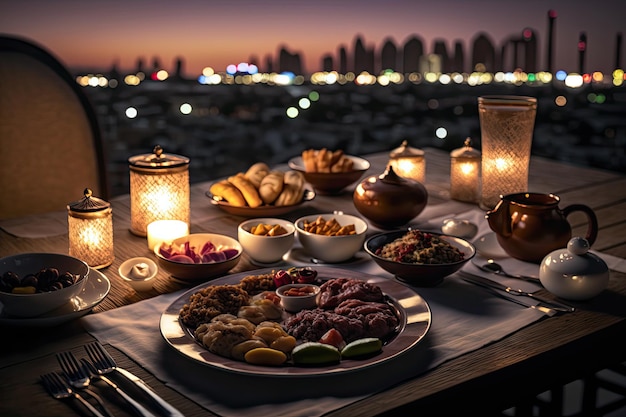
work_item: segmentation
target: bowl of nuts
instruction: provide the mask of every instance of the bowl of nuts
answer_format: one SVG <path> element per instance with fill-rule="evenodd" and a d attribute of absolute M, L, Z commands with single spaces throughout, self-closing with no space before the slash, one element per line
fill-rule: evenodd
<path fill-rule="evenodd" d="M 89 268 L 84 261 L 64 254 L 44 253 L 23 253 L 5 257 L 0 259 L 0 306 L 3 315 L 23 318 L 41 315 L 64 305 L 82 291 L 88 276 Z"/>
<path fill-rule="evenodd" d="M 475 247 L 467 240 L 454 236 L 431 232 L 427 232 L 414 229 L 401 229 L 377 234 L 368 238 L 364 245 L 364 249 L 377 264 L 386 271 L 394 275 L 399 280 L 415 286 L 430 287 L 438 285 L 448 276 L 462 268 L 476 253 Z"/>
<path fill-rule="evenodd" d="M 330 263 L 337 263 L 349 260 L 362 248 L 368 228 L 367 222 L 358 216 L 340 213 L 329 213 L 304 216 L 295 221 L 296 234 L 300 243 L 305 251 L 315 260 Z"/>
<path fill-rule="evenodd" d="M 283 256 L 291 249 L 295 239 L 295 228 L 292 222 L 283 219 L 275 218 L 258 218 L 245 221 L 239 224 L 238 229 L 238 240 L 246 254 L 251 258 L 254 263 L 269 264 L 281 261 Z"/>

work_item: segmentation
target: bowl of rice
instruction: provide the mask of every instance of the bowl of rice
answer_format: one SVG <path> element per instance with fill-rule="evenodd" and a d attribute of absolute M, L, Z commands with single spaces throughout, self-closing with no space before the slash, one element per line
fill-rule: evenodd
<path fill-rule="evenodd" d="M 412 229 L 405 229 L 386 232 L 374 235 L 367 239 L 364 244 L 364 249 L 379 266 L 400 280 L 414 286 L 431 287 L 440 284 L 444 278 L 459 270 L 466 263 L 475 256 L 476 250 L 472 243 L 464 239 L 449 235 Z"/>

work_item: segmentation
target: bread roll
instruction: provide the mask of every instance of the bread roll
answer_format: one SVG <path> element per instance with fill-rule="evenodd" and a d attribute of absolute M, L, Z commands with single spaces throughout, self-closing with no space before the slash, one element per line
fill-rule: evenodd
<path fill-rule="evenodd" d="M 247 179 L 258 189 L 260 188 L 261 182 L 264 177 L 271 171 L 268 165 L 262 162 L 258 162 L 249 167 L 245 174 L 246 179 Z"/>
<path fill-rule="evenodd" d="M 277 206 L 284 206 L 297 204 L 301 201 L 304 193 L 304 187 L 305 181 L 304 176 L 301 172 L 290 170 L 284 173 L 284 186 L 282 191 L 274 203 Z"/>
<path fill-rule="evenodd" d="M 252 182 L 247 179 L 243 173 L 239 173 L 235 175 L 228 178 L 228 182 L 235 186 L 242 194 L 248 206 L 255 208 L 261 206 L 263 202 L 256 188 Z"/>
<path fill-rule="evenodd" d="M 243 195 L 238 188 L 226 180 L 222 180 L 213 184 L 210 188 L 210 192 L 214 195 L 222 198 L 232 205 L 242 207 L 247 205 L 246 201 Z"/>
<path fill-rule="evenodd" d="M 259 193 L 261 197 L 265 204 L 272 204 L 278 197 L 282 191 L 284 187 L 284 172 L 280 171 L 270 171 L 262 180 L 259 189 Z"/>

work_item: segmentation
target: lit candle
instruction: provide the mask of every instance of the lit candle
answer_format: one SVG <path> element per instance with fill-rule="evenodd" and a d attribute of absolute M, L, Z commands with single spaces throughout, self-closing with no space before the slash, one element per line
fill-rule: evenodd
<path fill-rule="evenodd" d="M 113 232 L 112 221 L 112 210 L 108 202 L 92 196 L 92 190 L 85 189 L 83 199 L 68 205 L 68 221 L 69 255 L 85 261 L 89 266 L 97 269 L 109 266 L 114 260 Z"/>
<path fill-rule="evenodd" d="M 401 146 L 393 150 L 390 154 L 389 166 L 390 164 L 394 171 L 398 176 L 415 180 L 424 184 L 425 178 L 425 161 L 424 152 L 420 149 L 409 147 L 406 140 L 402 142 Z"/>
<path fill-rule="evenodd" d="M 153 154 L 139 155 L 129 159 L 130 167 L 130 184 L 131 232 L 140 236 L 147 236 L 147 225 L 156 220 L 169 219 L 181 220 L 189 226 L 190 208 L 189 159 L 180 155 L 164 154 L 161 146 L 156 146 Z"/>
<path fill-rule="evenodd" d="M 189 229 L 187 223 L 179 220 L 159 220 L 151 223 L 147 226 L 147 238 L 148 246 L 151 251 L 161 242 L 171 243 L 175 239 L 189 235 Z"/>
<path fill-rule="evenodd" d="M 470 202 L 477 202 L 479 191 L 479 175 L 481 160 L 481 156 L 479 152 L 471 147 L 471 139 L 467 138 L 462 148 L 451 151 L 450 192 L 451 198 L 461 201 Z"/>

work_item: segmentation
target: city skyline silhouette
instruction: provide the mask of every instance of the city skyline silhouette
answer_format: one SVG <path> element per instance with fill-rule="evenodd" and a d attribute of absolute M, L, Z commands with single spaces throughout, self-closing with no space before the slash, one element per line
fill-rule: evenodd
<path fill-rule="evenodd" d="M 538 40 L 537 61 L 540 68 L 546 67 L 546 42 L 548 38 L 547 10 L 552 9 L 559 11 L 554 36 L 554 68 L 574 72 L 579 70 L 578 40 L 581 32 L 587 35 L 588 50 L 585 59 L 589 71 L 611 72 L 615 63 L 616 34 L 624 28 L 618 11 L 622 6 L 620 0 L 607 0 L 601 3 L 587 4 L 562 0 L 553 0 L 548 4 L 539 0 L 528 0 L 522 4 L 491 0 L 478 0 L 469 9 L 461 0 L 440 0 L 436 2 L 398 0 L 382 3 L 366 0 L 358 3 L 323 0 L 312 3 L 269 0 L 261 4 L 247 0 L 220 2 L 189 0 L 178 2 L 136 0 L 130 5 L 120 2 L 107 3 L 89 0 L 80 8 L 72 7 L 72 2 L 32 0 L 13 2 L 2 0 L 0 4 L 0 26 L 5 33 L 22 36 L 39 43 L 53 52 L 70 68 L 111 68 L 114 64 L 124 71 L 133 69 L 138 59 L 150 62 L 156 57 L 168 71 L 172 71 L 177 60 L 183 59 L 186 75 L 195 77 L 206 65 L 223 72 L 228 65 L 255 60 L 260 67 L 275 66 L 281 50 L 299 58 L 303 73 L 324 69 L 324 58 L 331 57 L 337 67 L 341 61 L 340 48 L 350 51 L 346 56 L 350 65 L 354 37 L 361 36 L 365 50 L 373 49 L 378 57 L 386 45 L 393 43 L 398 49 L 416 35 L 421 41 L 426 54 L 445 48 L 449 56 L 464 56 L 468 72 L 471 68 L 471 40 L 480 33 L 488 34 L 500 55 L 501 43 L 512 37 L 519 38 L 525 28 L 532 28 Z"/>

